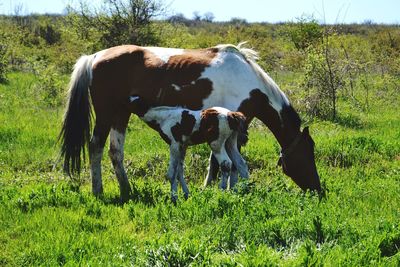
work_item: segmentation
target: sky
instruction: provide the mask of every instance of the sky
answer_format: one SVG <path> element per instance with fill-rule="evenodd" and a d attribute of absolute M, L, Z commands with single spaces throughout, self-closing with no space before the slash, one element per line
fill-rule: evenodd
<path fill-rule="evenodd" d="M 169 15 L 181 13 L 188 18 L 192 18 L 195 11 L 202 15 L 207 12 L 212 12 L 215 17 L 214 21 L 228 21 L 232 18 L 242 18 L 249 22 L 279 22 L 294 21 L 303 15 L 313 15 L 313 17 L 322 23 L 359 23 L 370 21 L 375 23 L 400 24 L 400 0 L 276 0 L 272 1 L 268 0 L 164 0 L 163 3 L 169 3 Z M 62 13 L 68 3 L 76 4 L 79 0 L 0 0 L 0 14 L 15 14 L 15 10 L 19 10 L 19 14 L 42 13 Z M 90 0 L 89 3 L 96 4 L 100 4 L 103 0 Z"/>

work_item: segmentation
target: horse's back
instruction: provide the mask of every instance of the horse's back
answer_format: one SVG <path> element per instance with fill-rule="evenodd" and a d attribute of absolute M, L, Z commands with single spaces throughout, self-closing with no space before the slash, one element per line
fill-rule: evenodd
<path fill-rule="evenodd" d="M 153 47 L 143 47 L 131 45 L 126 45 L 110 48 L 97 53 L 93 64 L 92 99 L 95 106 L 97 102 L 114 102 L 113 106 L 126 100 L 131 95 L 139 95 L 151 104 L 167 106 L 181 106 L 194 110 L 198 110 L 215 106 L 225 107 L 231 110 L 238 110 L 242 101 L 248 98 L 251 90 L 260 89 L 264 92 L 265 85 L 264 81 L 256 71 L 251 63 L 252 59 L 235 46 L 227 45 L 204 49 L 188 49 Z"/>
<path fill-rule="evenodd" d="M 211 82 L 203 80 L 198 81 L 205 68 L 208 66 L 214 57 L 214 49 L 187 50 L 171 48 L 151 47 L 143 47 L 131 45 L 125 45 L 110 48 L 96 53 L 93 68 L 92 93 L 94 103 L 99 99 L 117 100 L 126 99 L 131 95 L 139 95 L 152 103 L 156 103 L 160 105 L 175 106 L 187 106 L 193 109 L 201 109 L 202 99 L 210 94 L 211 86 Z"/>

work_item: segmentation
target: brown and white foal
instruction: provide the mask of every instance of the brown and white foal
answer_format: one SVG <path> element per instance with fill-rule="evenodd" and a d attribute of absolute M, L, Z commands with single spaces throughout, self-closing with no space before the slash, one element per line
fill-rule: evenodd
<path fill-rule="evenodd" d="M 131 112 L 136 114 L 152 128 L 159 132 L 160 136 L 170 145 L 170 158 L 167 176 L 171 183 L 171 197 L 174 204 L 177 199 L 177 181 L 181 182 L 180 183 L 186 199 L 189 193 L 183 174 L 184 159 L 187 146 L 199 144 L 207 142 L 221 167 L 222 179 L 220 186 L 223 190 L 227 188 L 227 181 L 233 165 L 244 179 L 249 177 L 247 165 L 245 161 L 240 154 L 237 147 L 237 138 L 240 131 L 247 128 L 244 115 L 239 112 L 232 112 L 227 109 L 220 107 L 214 107 L 199 111 L 195 111 L 179 107 L 171 107 L 165 106 L 151 107 L 140 96 L 131 96 L 129 99 L 129 108 Z M 205 184 L 212 182 L 206 180 Z"/>

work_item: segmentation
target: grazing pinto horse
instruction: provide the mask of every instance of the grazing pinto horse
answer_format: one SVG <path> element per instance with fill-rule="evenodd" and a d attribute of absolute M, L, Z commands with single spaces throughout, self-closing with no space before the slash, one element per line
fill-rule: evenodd
<path fill-rule="evenodd" d="M 152 128 L 159 132 L 160 136 L 170 145 L 170 159 L 167 176 L 171 183 L 171 193 L 172 201 L 175 203 L 177 199 L 177 181 L 179 180 L 186 199 L 189 193 L 183 174 L 184 157 L 188 146 L 207 142 L 210 146 L 213 154 L 216 158 L 221 168 L 222 176 L 221 186 L 222 190 L 227 188 L 227 181 L 233 164 L 243 178 L 249 178 L 248 169 L 244 160 L 238 150 L 237 141 L 238 133 L 243 130 L 247 131 L 246 119 L 242 113 L 238 112 L 232 112 L 224 108 L 219 107 L 215 107 L 199 111 L 195 111 L 179 107 L 172 107 L 164 106 L 152 107 L 146 103 L 143 99 L 138 96 L 131 96 L 129 103 L 131 112 L 136 114 Z"/>
<path fill-rule="evenodd" d="M 69 87 L 69 96 L 60 136 L 62 145 L 61 154 L 64 158 L 64 170 L 69 174 L 79 173 L 81 169 L 81 155 L 85 155 L 85 147 L 88 143 L 93 194 L 98 195 L 103 192 L 101 173 L 101 160 L 106 139 L 110 134 L 110 147 L 109 152 L 120 187 L 121 200 L 128 200 L 131 190 L 123 164 L 123 149 L 127 124 L 131 113 L 126 103 L 129 96 L 138 95 L 148 102 L 161 106 L 179 106 L 194 110 L 200 110 L 215 106 L 225 107 L 230 110 L 243 112 L 249 124 L 254 117 L 259 119 L 270 129 L 282 148 L 280 160 L 284 173 L 291 177 L 302 189 L 321 190 L 319 177 L 316 169 L 314 157 L 314 144 L 307 127 L 300 131 L 300 119 L 285 95 L 268 75 L 255 63 L 256 53 L 252 50 L 232 45 L 220 45 L 206 49 L 192 50 L 127 45 L 109 48 L 91 55 L 83 56 L 75 64 Z M 211 165 L 207 177 L 211 179 L 216 175 L 217 168 L 215 160 L 210 160 Z M 91 136 L 91 102 L 94 109 L 95 119 L 93 134 Z"/>

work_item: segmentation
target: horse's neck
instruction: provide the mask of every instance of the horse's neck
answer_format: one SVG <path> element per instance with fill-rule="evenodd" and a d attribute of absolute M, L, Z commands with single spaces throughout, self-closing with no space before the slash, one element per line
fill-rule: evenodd
<path fill-rule="evenodd" d="M 260 118 L 264 123 L 271 131 L 279 143 L 282 148 L 288 147 L 300 132 L 300 119 L 297 113 L 293 108 L 293 107 L 289 105 L 284 107 L 279 114 L 277 113 L 273 116 L 269 115 L 268 117 L 262 117 Z"/>

